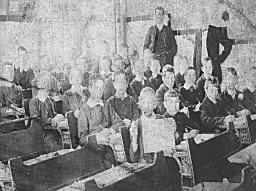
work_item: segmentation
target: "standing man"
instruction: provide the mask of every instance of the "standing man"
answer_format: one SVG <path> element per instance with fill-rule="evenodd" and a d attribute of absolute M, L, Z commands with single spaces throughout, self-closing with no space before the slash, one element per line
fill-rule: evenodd
<path fill-rule="evenodd" d="M 211 2 L 210 1 L 209 6 L 211 6 L 210 12 L 207 14 L 210 15 L 209 19 L 208 34 L 207 32 L 206 46 L 208 54 L 208 57 L 210 57 L 212 61 L 213 67 L 213 76 L 217 78 L 220 85 L 222 81 L 222 70 L 221 65 L 231 53 L 233 42 L 234 44 L 233 40 L 229 39 L 228 34 L 228 30 L 229 22 L 230 18 L 227 6 L 223 3 L 222 4 L 223 0 L 219 0 L 219 2 Z M 220 46 L 222 46 L 224 50 L 220 51 Z"/>
<path fill-rule="evenodd" d="M 144 50 L 146 49 L 150 49 L 154 55 L 155 59 L 159 59 L 161 66 L 162 69 L 164 65 L 168 64 L 173 65 L 173 59 L 177 52 L 177 45 L 175 37 L 170 25 L 169 23 L 167 27 L 164 22 L 165 14 L 164 8 L 162 7 L 157 7 L 155 10 L 155 25 L 151 26 L 147 32 L 144 44 Z M 170 20 L 170 15 L 169 18 Z"/>

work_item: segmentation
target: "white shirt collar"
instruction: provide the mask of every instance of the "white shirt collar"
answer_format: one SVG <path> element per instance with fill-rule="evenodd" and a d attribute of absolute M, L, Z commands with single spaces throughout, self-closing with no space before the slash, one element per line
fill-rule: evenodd
<path fill-rule="evenodd" d="M 195 84 L 189 84 L 185 83 L 184 86 L 185 89 L 187 90 L 192 87 L 195 88 L 196 87 Z"/>
<path fill-rule="evenodd" d="M 89 98 L 87 102 L 87 105 L 90 107 L 94 107 L 98 105 L 102 106 L 103 108 L 104 105 L 103 100 L 96 100 Z"/>

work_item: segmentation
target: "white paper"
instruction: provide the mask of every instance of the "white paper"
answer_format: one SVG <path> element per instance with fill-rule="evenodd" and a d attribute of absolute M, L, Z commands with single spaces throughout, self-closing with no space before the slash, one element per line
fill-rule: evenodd
<path fill-rule="evenodd" d="M 175 136 L 174 136 L 176 129 L 176 125 L 174 120 L 172 119 L 149 119 L 145 120 L 142 120 L 142 135 L 143 143 L 144 153 L 152 153 L 169 150 L 175 148 Z"/>

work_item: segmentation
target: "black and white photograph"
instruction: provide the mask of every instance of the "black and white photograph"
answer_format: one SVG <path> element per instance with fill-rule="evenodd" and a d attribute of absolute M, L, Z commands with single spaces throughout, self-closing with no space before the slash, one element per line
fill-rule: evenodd
<path fill-rule="evenodd" d="M 0 191 L 256 191 L 256 0 L 0 0 Z"/>

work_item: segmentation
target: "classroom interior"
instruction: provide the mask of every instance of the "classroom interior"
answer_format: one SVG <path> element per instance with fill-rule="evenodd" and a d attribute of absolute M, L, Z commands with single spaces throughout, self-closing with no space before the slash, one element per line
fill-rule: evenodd
<path fill-rule="evenodd" d="M 190 0 L 16 0 L 0 0 L 0 191 L 201 191 L 255 191 L 256 185 L 256 13 L 256 0 Z"/>

